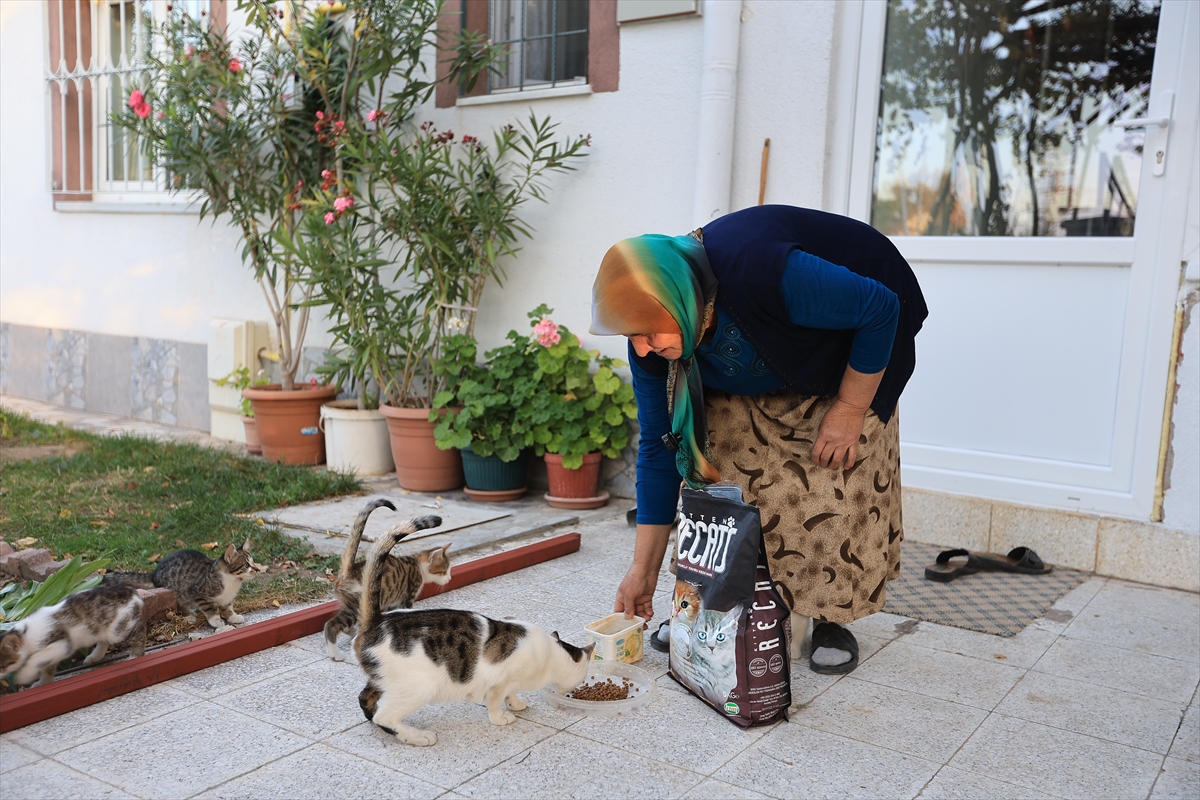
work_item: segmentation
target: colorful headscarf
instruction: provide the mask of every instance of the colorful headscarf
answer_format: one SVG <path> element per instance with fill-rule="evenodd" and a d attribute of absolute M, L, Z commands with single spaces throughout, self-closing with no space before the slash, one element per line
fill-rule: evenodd
<path fill-rule="evenodd" d="M 702 243 L 691 236 L 645 235 L 619 241 L 605 255 L 594 283 L 591 333 L 601 335 L 629 335 L 679 332 L 682 337 L 682 358 L 669 364 L 667 391 L 672 423 L 669 446 L 674 449 L 677 470 L 693 489 L 721 479 L 707 456 L 707 435 L 701 379 L 692 357 L 712 313 L 717 286 Z"/>

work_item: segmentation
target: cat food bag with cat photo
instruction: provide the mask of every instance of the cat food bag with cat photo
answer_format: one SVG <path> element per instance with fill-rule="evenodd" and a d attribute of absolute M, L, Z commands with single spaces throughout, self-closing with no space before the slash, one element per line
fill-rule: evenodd
<path fill-rule="evenodd" d="M 746 727 L 785 719 L 790 703 L 790 613 L 770 578 L 757 508 L 741 502 L 739 487 L 719 484 L 704 491 L 682 489 L 682 511 L 676 538 L 676 582 L 670 621 L 670 673 L 673 678 L 734 723 Z"/>

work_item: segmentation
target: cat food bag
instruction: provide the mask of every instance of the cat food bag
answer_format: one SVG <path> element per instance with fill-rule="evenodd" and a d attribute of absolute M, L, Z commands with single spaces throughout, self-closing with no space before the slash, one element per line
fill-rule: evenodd
<path fill-rule="evenodd" d="M 676 538 L 676 582 L 670 620 L 670 676 L 742 728 L 785 718 L 790 703 L 790 613 L 770 578 L 757 507 L 742 503 L 737 486 L 717 485 L 706 491 L 682 489 L 682 511 Z"/>

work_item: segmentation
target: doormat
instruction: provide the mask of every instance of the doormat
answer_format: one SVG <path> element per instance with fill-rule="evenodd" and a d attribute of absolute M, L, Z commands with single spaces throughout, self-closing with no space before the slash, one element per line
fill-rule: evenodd
<path fill-rule="evenodd" d="M 935 563 L 938 553 L 951 548 L 905 540 L 901 546 L 901 576 L 887 583 L 885 612 L 930 622 L 1007 637 L 1013 636 L 1046 612 L 1055 601 L 1091 576 L 1087 573 L 1056 567 L 1047 575 L 1033 575 L 988 571 L 959 577 L 947 583 L 931 582 L 924 577 L 924 566 Z"/>

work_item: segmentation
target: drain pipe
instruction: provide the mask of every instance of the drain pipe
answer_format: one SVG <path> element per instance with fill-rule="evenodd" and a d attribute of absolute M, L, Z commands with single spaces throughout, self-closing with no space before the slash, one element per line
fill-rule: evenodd
<path fill-rule="evenodd" d="M 693 213 L 693 224 L 701 226 L 729 211 L 731 188 L 737 72 L 742 4 L 742 0 L 708 0 L 704 3 L 702 62 L 699 125 L 699 141 Z"/>

